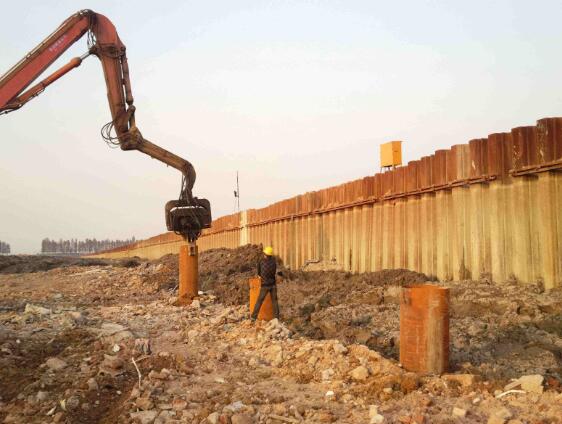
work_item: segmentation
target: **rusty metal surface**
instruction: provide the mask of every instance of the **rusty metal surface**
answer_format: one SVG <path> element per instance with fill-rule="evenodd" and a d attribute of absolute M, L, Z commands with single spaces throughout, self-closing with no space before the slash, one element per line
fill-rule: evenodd
<path fill-rule="evenodd" d="M 405 189 L 409 192 L 414 191 L 418 189 L 418 173 L 419 161 L 412 161 L 405 167 L 406 179 L 406 185 Z"/>
<path fill-rule="evenodd" d="M 538 163 L 541 164 L 555 161 L 556 160 L 562 158 L 562 118 L 545 118 L 537 121 L 537 149 Z"/>
<path fill-rule="evenodd" d="M 434 156 L 432 166 L 432 185 L 442 185 L 446 183 L 446 173 L 447 169 L 446 164 L 446 150 L 437 150 Z"/>
<path fill-rule="evenodd" d="M 248 280 L 249 288 L 249 311 L 252 312 L 256 303 L 258 299 L 261 288 L 261 277 L 255 277 Z M 257 318 L 260 320 L 269 321 L 274 318 L 273 310 L 273 306 L 270 293 L 268 293 L 259 311 Z"/>
<path fill-rule="evenodd" d="M 179 254 L 179 280 L 177 305 L 189 305 L 198 295 L 198 247 L 193 243 L 188 244 L 184 244 L 180 247 Z"/>
<path fill-rule="evenodd" d="M 422 285 L 402 288 L 400 307 L 400 363 L 409 371 L 425 373 L 440 374 L 447 371 L 449 364 L 449 289 L 431 285 Z"/>
<path fill-rule="evenodd" d="M 489 142 L 487 155 L 488 159 L 490 173 L 494 175 L 504 175 L 507 169 L 504 164 L 504 151 L 502 142 L 501 138 L 499 134 L 491 134 L 488 138 Z"/>
<path fill-rule="evenodd" d="M 446 151 L 446 179 L 449 184 L 457 179 L 456 152 L 451 148 Z"/>
<path fill-rule="evenodd" d="M 418 177 L 418 187 L 423 188 L 431 186 L 431 156 L 426 156 L 421 158 L 421 160 Z"/>
<path fill-rule="evenodd" d="M 554 160 L 562 158 L 562 118 L 547 118 L 538 121 L 538 126 L 515 128 L 510 132 L 492 134 L 487 137 L 470 140 L 467 144 L 453 145 L 449 150 L 437 150 L 434 155 L 426 156 L 411 162 L 406 166 L 325 189 L 281 201 L 262 209 L 248 211 L 249 225 L 259 224 L 292 216 L 304 216 L 308 214 L 332 211 L 425 192 L 441 190 L 462 184 L 486 182 L 498 178 L 509 178 L 513 175 L 518 175 L 518 171 L 528 173 L 539 172 L 537 166 L 542 165 L 541 171 L 560 167 Z"/>
<path fill-rule="evenodd" d="M 480 176 L 486 174 L 485 170 L 487 162 L 486 157 L 487 159 L 486 150 L 486 143 L 484 143 L 485 139 L 474 139 L 469 142 L 470 163 L 469 176 L 471 178 L 475 178 Z"/>
<path fill-rule="evenodd" d="M 398 167 L 394 172 L 394 188 L 393 193 L 395 194 L 402 193 L 406 192 L 406 167 Z"/>
<path fill-rule="evenodd" d="M 513 169 L 520 169 L 536 162 L 536 149 L 533 147 L 536 146 L 537 127 L 533 126 L 516 127 L 511 131 L 513 143 L 512 158 Z"/>
<path fill-rule="evenodd" d="M 452 181 L 459 180 L 463 178 L 462 174 L 463 152 L 463 145 L 453 145 L 451 148 L 451 164 L 448 170 L 448 174 Z"/>

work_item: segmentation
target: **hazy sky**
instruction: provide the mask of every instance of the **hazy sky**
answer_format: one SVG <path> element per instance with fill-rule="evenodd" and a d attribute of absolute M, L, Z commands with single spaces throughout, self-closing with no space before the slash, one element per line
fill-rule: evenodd
<path fill-rule="evenodd" d="M 229 1 L 3 1 L 0 19 L 0 75 L 5 72 L 76 10 L 88 7 L 111 18 L 127 48 L 139 128 L 148 139 L 190 160 L 197 170 L 196 195 L 211 199 L 214 218 L 234 211 L 235 172 L 240 171 L 242 209 L 261 207 L 277 200 L 375 173 L 379 169 L 378 144 L 402 138 L 406 161 L 495 132 L 533 123 L 539 118 L 562 115 L 562 24 L 562 1 Z M 140 153 L 108 149 L 98 132 L 110 118 L 101 66 L 96 57 L 92 57 L 19 111 L 0 117 L 0 240 L 10 243 L 14 252 L 37 252 L 42 238 L 104 238 L 147 237 L 165 231 L 163 204 L 179 195 L 180 173 Z M 86 51 L 86 40 L 80 40 L 57 64 Z"/>

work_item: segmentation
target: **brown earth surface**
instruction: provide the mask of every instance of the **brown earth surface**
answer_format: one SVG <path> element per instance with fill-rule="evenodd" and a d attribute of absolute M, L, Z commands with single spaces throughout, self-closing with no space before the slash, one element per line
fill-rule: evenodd
<path fill-rule="evenodd" d="M 561 423 L 562 292 L 509 283 L 496 285 L 483 281 L 437 283 L 451 287 L 451 373 L 443 376 L 422 376 L 404 371 L 397 362 L 399 294 L 401 286 L 428 280 L 425 276 L 402 269 L 355 275 L 332 271 L 291 271 L 283 268 L 278 287 L 282 314 L 280 322 L 252 324 L 247 318 L 248 278 L 253 275 L 259 248 L 248 246 L 234 250 L 218 249 L 200 254 L 201 299 L 190 307 L 173 307 L 177 286 L 177 257 L 170 255 L 158 261 L 104 261 L 91 264 L 61 262 L 47 270 L 20 260 L 16 273 L 0 275 L 0 422 L 35 423 L 128 423 L 132 422 L 257 423 L 339 422 L 442 423 L 470 422 L 509 423 Z M 506 394 L 509 382 L 526 375 L 536 375 L 534 384 L 514 387 Z M 149 340 L 151 353 L 141 349 Z"/>
<path fill-rule="evenodd" d="M 116 265 L 114 266 L 134 267 L 141 263 L 136 259 L 114 260 L 89 258 L 56 256 L 30 255 L 0 255 L 0 274 L 5 274 L 28 273 L 43 271 L 62 267 L 75 266 Z"/>

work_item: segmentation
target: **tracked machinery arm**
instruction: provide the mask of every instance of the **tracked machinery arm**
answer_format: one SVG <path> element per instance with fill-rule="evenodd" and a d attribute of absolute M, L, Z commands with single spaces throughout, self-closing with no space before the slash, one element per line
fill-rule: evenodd
<path fill-rule="evenodd" d="M 84 10 L 75 14 L 62 23 L 57 29 L 4 75 L 0 77 L 0 115 L 15 111 L 42 92 L 51 84 L 73 69 L 81 65 L 82 61 L 91 54 L 97 56 L 101 62 L 105 78 L 107 93 L 112 120 L 102 128 L 102 136 L 110 144 L 117 145 L 123 150 L 137 150 L 179 170 L 182 174 L 182 181 L 179 199 L 166 202 L 165 213 L 167 229 L 182 235 L 191 242 L 198 238 L 203 228 L 208 228 L 211 224 L 211 213 L 209 200 L 193 197 L 192 190 L 196 177 L 195 169 L 190 162 L 160 147 L 144 138 L 135 123 L 135 113 L 125 46 L 121 41 L 114 26 L 107 17 L 89 10 Z M 74 58 L 68 63 L 38 83 L 29 87 L 44 71 L 74 43 L 87 33 L 88 51 L 83 56 Z"/>

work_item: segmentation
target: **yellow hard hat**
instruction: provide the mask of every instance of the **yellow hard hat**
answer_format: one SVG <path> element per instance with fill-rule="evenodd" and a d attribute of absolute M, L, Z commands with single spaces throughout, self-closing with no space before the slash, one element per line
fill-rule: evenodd
<path fill-rule="evenodd" d="M 272 256 L 273 254 L 273 248 L 270 246 L 268 246 L 264 248 L 263 253 L 268 256 Z"/>

